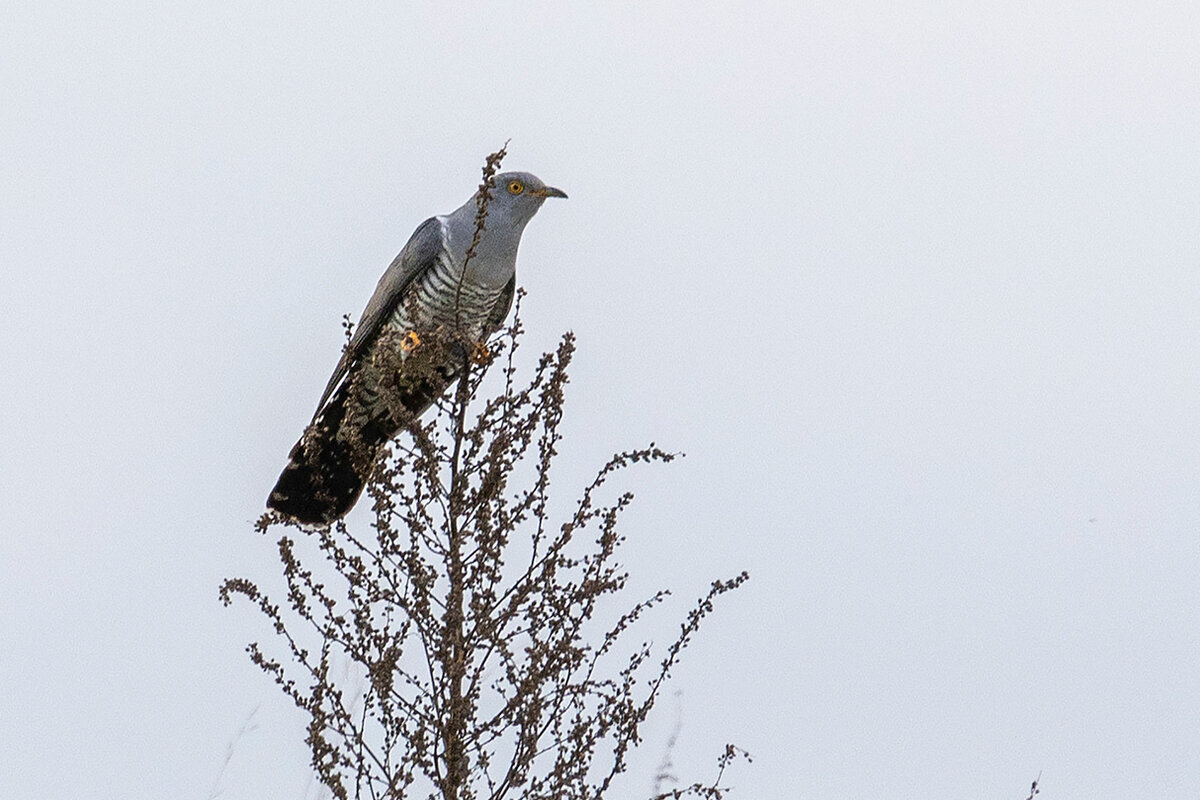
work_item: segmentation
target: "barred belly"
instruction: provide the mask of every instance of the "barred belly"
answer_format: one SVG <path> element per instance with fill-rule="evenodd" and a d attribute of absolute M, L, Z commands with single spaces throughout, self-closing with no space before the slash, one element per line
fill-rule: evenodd
<path fill-rule="evenodd" d="M 433 266 L 414 280 L 408 302 L 399 305 L 384 327 L 397 342 L 411 331 L 419 335 L 437 330 L 453 331 L 461 324 L 463 335 L 474 341 L 483 341 L 492 332 L 486 329 L 492 313 L 503 292 L 503 287 L 492 289 L 464 280 L 459 289 L 460 268 L 444 252 L 436 260 Z"/>
<path fill-rule="evenodd" d="M 458 377 L 462 354 L 452 354 L 436 346 L 428 350 L 429 338 L 452 335 L 459 325 L 467 341 L 483 343 L 492 332 L 490 328 L 493 313 L 504 292 L 463 281 L 461 291 L 457 287 L 460 270 L 443 254 L 430 269 L 414 279 L 406 302 L 399 305 L 385 324 L 360 370 L 354 393 L 356 401 L 347 408 L 347 421 L 352 424 L 339 431 L 339 438 L 353 429 L 360 432 L 377 427 L 365 436 L 369 440 L 391 437 L 397 403 L 417 416 L 441 395 L 443 388 Z"/>

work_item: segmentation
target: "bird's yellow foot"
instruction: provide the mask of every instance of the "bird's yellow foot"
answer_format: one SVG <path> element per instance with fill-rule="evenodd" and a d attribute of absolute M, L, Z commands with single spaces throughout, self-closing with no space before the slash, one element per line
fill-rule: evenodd
<path fill-rule="evenodd" d="M 472 357 L 476 364 L 481 365 L 485 364 L 491 356 L 491 352 L 485 342 L 476 342 L 473 349 Z"/>
<path fill-rule="evenodd" d="M 405 336 L 401 343 L 402 352 L 409 353 L 415 350 L 422 342 L 416 332 L 410 330 Z"/>

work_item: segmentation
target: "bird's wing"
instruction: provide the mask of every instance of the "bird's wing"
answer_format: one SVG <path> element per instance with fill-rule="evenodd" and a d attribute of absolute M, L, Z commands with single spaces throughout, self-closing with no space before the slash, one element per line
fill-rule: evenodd
<path fill-rule="evenodd" d="M 513 305 L 516 283 L 515 274 L 505 286 L 495 303 L 488 318 L 488 331 L 491 332 L 500 329 Z"/>
<path fill-rule="evenodd" d="M 318 414 L 354 364 L 375 338 L 402 300 L 414 278 L 432 266 L 443 247 L 443 222 L 435 217 L 427 220 L 419 226 L 382 276 L 360 319 L 352 337 L 330 379 L 317 407 Z"/>

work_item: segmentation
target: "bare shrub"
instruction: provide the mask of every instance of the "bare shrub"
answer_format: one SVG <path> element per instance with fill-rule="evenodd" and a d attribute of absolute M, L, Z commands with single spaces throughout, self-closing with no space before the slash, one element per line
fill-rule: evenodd
<path fill-rule="evenodd" d="M 287 596 L 280 602 L 246 578 L 226 579 L 219 593 L 226 606 L 239 594 L 253 603 L 274 627 L 274 645 L 249 644 L 249 655 L 308 716 L 307 739 L 316 776 L 338 799 L 436 797 L 444 800 L 602 798 L 608 795 L 677 661 L 718 597 L 746 581 L 746 573 L 710 584 L 664 651 L 629 642 L 633 625 L 667 596 L 666 589 L 635 602 L 623 599 L 628 574 L 616 558 L 623 539 L 616 526 L 633 495 L 611 489 L 613 476 L 635 463 L 671 461 L 675 456 L 653 445 L 613 455 L 562 516 L 554 517 L 549 494 L 551 469 L 558 452 L 568 370 L 576 344 L 571 333 L 538 359 L 529 377 L 519 382 L 516 361 L 521 332 L 519 292 L 515 320 L 485 347 L 450 329 L 422 336 L 417 355 L 434 363 L 457 362 L 455 388 L 423 419 L 394 409 L 405 430 L 376 467 L 368 487 L 374 520 L 369 534 L 353 530 L 343 521 L 307 530 L 269 512 L 257 522 L 259 532 L 280 531 L 277 544 Z M 660 793 L 658 797 L 722 797 L 719 775 L 715 782 Z M 729 746 L 719 762 L 721 771 L 739 751 Z M 382 378 L 399 364 L 377 363 Z"/>

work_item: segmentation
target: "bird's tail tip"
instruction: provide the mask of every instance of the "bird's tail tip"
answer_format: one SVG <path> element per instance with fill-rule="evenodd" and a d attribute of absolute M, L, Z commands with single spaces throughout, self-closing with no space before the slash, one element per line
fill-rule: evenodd
<path fill-rule="evenodd" d="M 267 508 L 292 521 L 305 525 L 324 526 L 343 518 L 357 501 L 363 490 L 365 482 L 353 462 L 341 448 L 322 448 L 314 454 L 300 442 L 294 450 L 291 459 L 282 472 L 266 503 Z"/>

